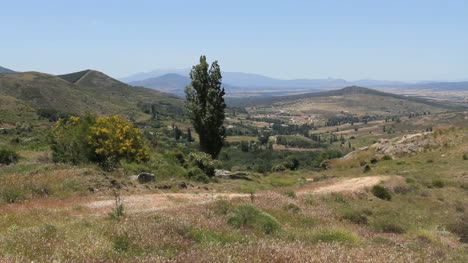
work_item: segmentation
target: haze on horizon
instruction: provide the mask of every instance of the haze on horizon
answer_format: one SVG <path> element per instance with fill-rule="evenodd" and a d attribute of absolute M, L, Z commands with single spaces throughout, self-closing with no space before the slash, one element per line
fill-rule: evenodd
<path fill-rule="evenodd" d="M 2 41 L 0 66 L 22 71 L 38 71 L 56 74 L 68 73 L 89 68 L 98 70 L 115 77 L 125 77 L 135 73 L 164 68 L 187 68 L 196 63 L 202 53 L 210 60 L 218 60 L 224 71 L 254 73 L 282 79 L 307 78 L 342 78 L 347 80 L 370 79 L 409 81 L 420 80 L 466 80 L 468 76 L 468 1 L 460 1 L 238 1 L 234 2 L 204 1 L 82 1 L 72 4 L 68 1 L 53 1 L 42 2 L 30 1 L 2 1 L 0 14 Z"/>

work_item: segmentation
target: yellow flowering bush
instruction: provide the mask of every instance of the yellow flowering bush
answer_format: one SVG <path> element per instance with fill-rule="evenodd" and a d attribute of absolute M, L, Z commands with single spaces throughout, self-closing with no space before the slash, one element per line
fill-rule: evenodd
<path fill-rule="evenodd" d="M 133 161 L 140 162 L 148 160 L 149 154 L 142 138 L 141 130 L 134 128 L 132 123 L 125 120 L 117 115 L 107 117 L 97 117 L 94 124 L 90 129 L 90 134 L 88 137 L 88 144 L 92 147 L 97 158 L 101 162 L 109 161 L 113 162 L 121 159 L 125 159 L 129 161 Z"/>
<path fill-rule="evenodd" d="M 51 147 L 53 154 L 53 160 L 57 162 L 70 162 L 75 164 L 88 161 L 97 162 L 106 168 L 112 168 L 122 159 L 138 162 L 146 161 L 149 157 L 149 153 L 146 147 L 140 130 L 134 127 L 132 123 L 117 115 L 105 117 L 96 117 L 89 115 L 81 118 L 73 116 L 67 119 L 60 119 L 51 133 Z"/>

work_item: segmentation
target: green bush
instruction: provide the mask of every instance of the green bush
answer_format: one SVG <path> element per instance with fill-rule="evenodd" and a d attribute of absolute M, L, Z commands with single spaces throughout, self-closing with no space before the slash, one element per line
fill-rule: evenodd
<path fill-rule="evenodd" d="M 406 232 L 405 228 L 401 223 L 394 220 L 391 220 L 387 218 L 381 218 L 376 220 L 373 224 L 375 228 L 383 232 L 401 234 Z"/>
<path fill-rule="evenodd" d="M 60 119 L 55 127 L 50 134 L 50 141 L 52 152 L 52 160 L 55 162 L 68 162 L 73 164 L 77 164 L 87 162 L 94 162 L 98 163 L 104 168 L 110 170 L 114 168 L 118 164 L 120 160 L 126 160 L 132 162 L 143 162 L 149 160 L 149 154 L 140 130 L 134 127 L 132 123 L 117 115 L 105 117 L 95 117 L 91 115 L 87 115 L 83 117 L 71 117 L 67 119 Z"/>
<path fill-rule="evenodd" d="M 222 200 L 217 200 L 212 204 L 212 208 L 215 213 L 219 215 L 226 215 L 233 210 L 233 206 L 231 202 L 227 200 L 221 199 Z"/>
<path fill-rule="evenodd" d="M 298 169 L 300 165 L 300 161 L 297 158 L 293 157 L 289 157 L 284 164 L 284 167 L 293 171 Z"/>
<path fill-rule="evenodd" d="M 7 149 L 0 149 L 0 164 L 4 164 L 7 165 L 18 162 L 19 158 L 19 156 L 15 151 Z"/>
<path fill-rule="evenodd" d="M 371 166 L 370 168 L 369 164 L 365 164 L 363 172 L 366 173 L 371 171 Z"/>
<path fill-rule="evenodd" d="M 348 209 L 350 210 L 346 210 L 343 215 L 342 218 L 343 219 L 350 221 L 356 224 L 360 224 L 364 225 L 368 224 L 368 216 L 372 214 L 372 212 L 373 211 L 364 209 L 362 210 L 356 210 Z"/>
<path fill-rule="evenodd" d="M 286 167 L 285 166 L 280 164 L 281 165 L 275 165 L 272 169 L 273 172 L 282 172 L 286 170 Z"/>
<path fill-rule="evenodd" d="M 392 157 L 388 155 L 384 155 L 382 158 L 382 160 L 393 160 L 393 158 Z"/>
<path fill-rule="evenodd" d="M 132 248 L 132 243 L 128 235 L 129 234 L 124 233 L 124 234 L 115 235 L 112 239 L 112 248 L 117 251 L 119 252 L 123 252 L 127 251 Z"/>
<path fill-rule="evenodd" d="M 408 178 L 405 178 L 406 183 L 415 183 L 415 179 L 410 177 L 406 177 Z"/>
<path fill-rule="evenodd" d="M 3 201 L 10 204 L 13 203 L 26 199 L 26 194 L 23 188 L 15 186 L 6 186 L 6 185 L 0 188 L 0 196 Z"/>
<path fill-rule="evenodd" d="M 463 156 L 463 160 L 468 160 L 468 153 L 464 153 Z"/>
<path fill-rule="evenodd" d="M 281 229 L 281 225 L 275 218 L 251 205 L 245 204 L 237 207 L 234 211 L 232 216 L 228 218 L 228 223 L 238 228 L 245 227 L 250 227 L 257 230 L 261 231 L 266 234 L 270 234 L 278 231 Z"/>
<path fill-rule="evenodd" d="M 209 182 L 209 178 L 204 172 L 204 171 L 197 167 L 192 167 L 188 172 L 186 177 L 192 180 L 200 182 L 207 183 Z"/>
<path fill-rule="evenodd" d="M 213 177 L 215 174 L 215 167 L 216 163 L 211 157 L 211 156 L 205 153 L 201 152 L 193 152 L 195 153 L 190 153 L 188 157 L 189 161 L 195 166 L 202 170 L 208 177 Z"/>
<path fill-rule="evenodd" d="M 464 243 L 468 243 L 468 216 L 464 216 L 464 218 L 462 218 L 453 222 L 448 225 L 448 230 L 457 235 L 460 237 L 460 241 Z"/>
<path fill-rule="evenodd" d="M 373 195 L 381 199 L 390 201 L 392 198 L 391 194 L 390 194 L 389 190 L 384 187 L 380 185 L 376 185 L 372 187 L 371 191 Z"/>

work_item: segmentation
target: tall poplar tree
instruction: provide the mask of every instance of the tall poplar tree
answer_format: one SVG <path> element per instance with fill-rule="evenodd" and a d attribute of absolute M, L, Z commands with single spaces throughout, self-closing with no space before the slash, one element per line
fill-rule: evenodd
<path fill-rule="evenodd" d="M 214 158 L 217 157 L 223 145 L 225 136 L 225 128 L 223 124 L 225 117 L 225 111 L 226 105 L 224 101 L 225 90 L 221 85 L 222 76 L 220 68 L 217 61 L 213 62 L 210 68 L 208 64 L 205 56 L 201 56 L 199 64 L 192 67 L 190 75 L 192 81 L 185 89 L 188 113 L 195 130 L 199 136 L 201 150 L 209 154 Z"/>

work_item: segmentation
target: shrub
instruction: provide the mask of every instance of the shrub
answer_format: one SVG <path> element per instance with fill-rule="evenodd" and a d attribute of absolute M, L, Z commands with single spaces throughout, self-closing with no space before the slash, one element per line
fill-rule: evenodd
<path fill-rule="evenodd" d="M 112 212 L 109 215 L 111 219 L 118 219 L 124 216 L 124 206 L 122 201 L 120 197 L 121 196 L 116 193 L 114 193 L 115 201 L 115 205 Z"/>
<path fill-rule="evenodd" d="M 368 215 L 370 215 L 367 210 L 347 210 L 341 218 L 352 222 L 356 224 L 360 224 L 364 225 L 368 224 Z M 370 211 L 369 209 L 370 213 L 373 213 Z"/>
<path fill-rule="evenodd" d="M 141 162 L 149 160 L 149 153 L 142 138 L 142 134 L 140 130 L 133 127 L 133 124 L 117 115 L 106 117 L 97 117 L 94 125 L 90 127 L 90 134 L 88 138 L 88 144 L 92 147 L 94 158 L 101 163 L 108 162 L 112 165 L 118 163 L 121 159 L 125 159 L 129 161 Z"/>
<path fill-rule="evenodd" d="M 288 169 L 292 170 L 293 171 L 298 169 L 300 164 L 299 160 L 297 158 L 293 157 L 289 157 L 287 161 L 284 164 L 284 166 Z"/>
<path fill-rule="evenodd" d="M 89 114 L 84 117 L 71 117 L 67 119 L 59 119 L 56 126 L 52 131 L 50 135 L 50 142 L 52 153 L 52 160 L 55 162 L 66 162 L 74 164 L 77 164 L 90 161 L 93 153 L 91 148 L 87 141 L 90 133 L 90 126 L 94 124 L 95 118 Z"/>
<path fill-rule="evenodd" d="M 373 158 L 370 160 L 371 164 L 375 164 L 379 161 L 375 158 Z"/>
<path fill-rule="evenodd" d="M 113 249 L 119 252 L 123 252 L 127 251 L 132 247 L 132 243 L 128 235 L 129 234 L 123 233 L 125 234 L 119 234 L 114 236 L 112 240 L 112 245 Z"/>
<path fill-rule="evenodd" d="M 37 110 L 37 114 L 41 117 L 45 118 L 52 122 L 58 121 L 59 119 L 63 118 L 67 118 L 73 116 L 72 114 L 54 109 L 46 108 L 42 108 L 44 109 L 39 109 Z"/>
<path fill-rule="evenodd" d="M 468 243 L 468 216 L 465 216 L 465 217 L 455 221 L 452 223 L 448 225 L 448 229 L 453 233 L 459 236 L 460 237 L 460 241 L 464 243 Z"/>
<path fill-rule="evenodd" d="M 226 215 L 233 210 L 233 206 L 230 201 L 222 199 L 221 200 L 217 200 L 213 203 L 212 208 L 216 214 L 222 215 Z"/>
<path fill-rule="evenodd" d="M 213 177 L 215 174 L 215 162 L 211 157 L 210 155 L 202 152 L 193 152 L 195 153 L 190 153 L 188 157 L 189 161 L 195 166 L 202 170 L 208 177 Z"/>
<path fill-rule="evenodd" d="M 296 194 L 295 191 L 291 190 L 285 190 L 283 193 L 283 195 L 291 198 L 296 198 Z"/>
<path fill-rule="evenodd" d="M 18 162 L 19 156 L 15 151 L 7 149 L 0 149 L 0 164 L 4 164 L 7 165 Z"/>
<path fill-rule="evenodd" d="M 364 167 L 364 168 L 363 172 L 366 173 L 371 171 L 371 168 L 367 163 Z"/>
<path fill-rule="evenodd" d="M 103 168 L 110 169 L 114 168 L 122 158 L 131 162 L 141 162 L 149 160 L 149 154 L 139 129 L 133 127 L 133 124 L 117 115 L 106 117 L 95 117 L 87 114 L 85 117 L 71 117 L 67 119 L 60 119 L 51 133 L 50 138 L 52 152 L 52 159 L 56 162 L 69 162 L 75 164 L 91 161 L 99 163 Z"/>
<path fill-rule="evenodd" d="M 463 156 L 463 160 L 468 160 L 468 153 L 464 153 Z"/>
<path fill-rule="evenodd" d="M 0 190 L 0 196 L 3 201 L 10 204 L 13 203 L 26 199 L 26 195 L 24 191 L 21 187 L 13 186 L 8 186 L 4 185 Z"/>
<path fill-rule="evenodd" d="M 286 167 L 285 166 L 280 164 L 281 165 L 275 165 L 272 169 L 273 172 L 282 172 L 286 170 Z"/>
<path fill-rule="evenodd" d="M 237 207 L 234 212 L 232 216 L 228 219 L 228 223 L 238 228 L 245 227 L 251 227 L 257 230 L 259 230 L 266 234 L 270 234 L 278 231 L 281 229 L 281 225 L 275 218 L 251 205 L 245 204 Z"/>
<path fill-rule="evenodd" d="M 432 182 L 432 186 L 436 188 L 443 188 L 445 186 L 445 182 L 439 179 L 434 180 Z"/>
<path fill-rule="evenodd" d="M 393 158 L 392 157 L 388 155 L 384 155 L 382 158 L 382 160 L 393 160 Z"/>
<path fill-rule="evenodd" d="M 406 232 L 406 229 L 398 222 L 393 222 L 393 221 L 386 218 L 381 218 L 383 219 L 376 220 L 375 224 L 374 222 L 374 227 L 383 232 L 388 233 L 392 233 L 401 234 Z"/>
<path fill-rule="evenodd" d="M 194 167 L 190 169 L 187 174 L 187 178 L 188 178 L 192 180 L 200 182 L 207 183 L 209 182 L 209 178 L 201 169 L 197 167 Z"/>
<path fill-rule="evenodd" d="M 415 183 L 415 179 L 410 177 L 408 177 L 405 179 L 406 183 Z"/>
<path fill-rule="evenodd" d="M 373 195 L 381 199 L 390 201 L 392 198 L 392 197 L 389 191 L 384 187 L 380 185 L 376 185 L 372 187 L 371 191 Z"/>

